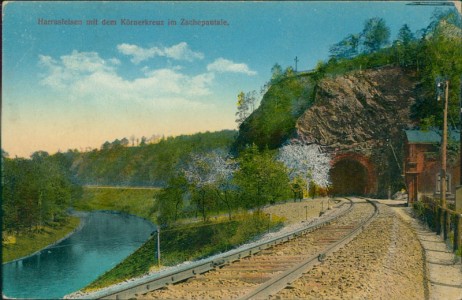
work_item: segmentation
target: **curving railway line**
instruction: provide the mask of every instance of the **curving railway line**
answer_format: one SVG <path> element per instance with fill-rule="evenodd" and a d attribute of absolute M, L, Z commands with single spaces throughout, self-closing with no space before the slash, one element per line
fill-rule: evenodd
<path fill-rule="evenodd" d="M 322 262 L 328 255 L 342 247 L 350 241 L 377 215 L 378 211 L 375 204 L 363 199 L 352 199 L 352 206 L 344 214 L 328 224 L 313 231 L 301 235 L 295 239 L 279 244 L 256 254 L 239 260 L 227 265 L 221 266 L 205 274 L 191 278 L 180 284 L 168 286 L 148 293 L 141 297 L 144 299 L 222 299 L 224 294 L 226 299 L 266 299 L 271 295 L 275 294 L 300 277 L 312 267 Z"/>
<path fill-rule="evenodd" d="M 348 200 L 348 207 L 338 209 L 338 214 L 325 219 L 322 223 L 317 223 L 291 233 L 230 254 L 226 254 L 213 260 L 180 269 L 161 276 L 147 279 L 114 289 L 104 290 L 92 295 L 91 298 L 104 299 L 126 299 L 130 298 L 151 299 L 224 299 L 266 299 L 282 290 L 302 276 L 305 272 L 323 261 L 330 254 L 346 245 L 370 223 L 378 214 L 378 209 L 375 203 L 365 199 L 353 198 Z"/>

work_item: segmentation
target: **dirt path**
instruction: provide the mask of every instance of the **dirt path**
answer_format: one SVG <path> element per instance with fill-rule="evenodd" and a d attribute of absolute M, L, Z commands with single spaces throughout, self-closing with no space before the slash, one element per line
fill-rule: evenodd
<path fill-rule="evenodd" d="M 328 212 L 328 206 L 332 207 L 336 204 L 340 203 L 340 200 L 336 201 L 330 200 L 327 198 L 317 198 L 315 199 L 306 199 L 299 202 L 295 202 L 291 201 L 284 203 L 271 206 L 264 209 L 265 213 L 275 214 L 286 219 L 286 224 L 290 224 L 299 223 L 304 221 L 311 220 L 319 216 L 321 212 Z"/>
<path fill-rule="evenodd" d="M 428 273 L 427 279 L 430 293 L 429 299 L 440 300 L 438 299 L 451 300 L 462 299 L 462 267 L 460 263 L 455 263 L 455 255 L 448 249 L 441 236 L 438 236 L 412 217 L 412 212 L 411 208 L 403 207 L 398 208 L 393 208 L 396 213 L 413 229 L 424 248 Z"/>

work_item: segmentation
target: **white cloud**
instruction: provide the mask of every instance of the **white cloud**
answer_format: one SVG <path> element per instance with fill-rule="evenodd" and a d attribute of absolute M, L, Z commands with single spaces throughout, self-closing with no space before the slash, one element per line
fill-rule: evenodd
<path fill-rule="evenodd" d="M 134 45 L 123 43 L 125 44 L 119 44 L 117 47 L 120 53 L 127 55 L 132 57 L 131 61 L 136 64 L 153 57 L 157 55 L 159 57 L 162 53 L 159 48 L 155 47 L 147 49 Z"/>
<path fill-rule="evenodd" d="M 49 70 L 44 76 L 41 81 L 42 84 L 55 88 L 64 88 L 71 84 L 75 79 L 83 76 L 101 72 L 108 73 L 116 72 L 114 66 L 119 64 L 120 62 L 115 58 L 107 60 L 102 59 L 96 52 L 79 52 L 75 50 L 69 55 L 61 56 L 59 60 L 53 59 L 51 56 L 39 55 L 39 65 Z"/>
<path fill-rule="evenodd" d="M 246 64 L 242 63 L 236 63 L 230 60 L 229 60 L 222 58 L 218 58 L 212 63 L 207 66 L 207 70 L 209 71 L 223 73 L 229 72 L 232 73 L 242 73 L 251 76 L 255 75 L 258 73 L 249 68 Z"/>
<path fill-rule="evenodd" d="M 82 52 L 74 51 L 69 55 L 62 56 L 58 59 L 43 55 L 39 55 L 39 63 L 46 71 L 41 80 L 41 84 L 64 92 L 74 99 L 93 99 L 99 101 L 122 101 L 144 103 L 172 105 L 189 103 L 195 107 L 200 100 L 198 97 L 206 96 L 211 94 L 209 88 L 215 77 L 210 73 L 188 75 L 181 73 L 181 68 L 151 70 L 143 68 L 144 75 L 129 81 L 123 78 L 117 73 L 116 66 L 121 63 L 116 59 L 102 59 L 97 52 Z"/>
<path fill-rule="evenodd" d="M 197 59 L 203 59 L 204 55 L 201 53 L 192 51 L 189 46 L 185 41 L 180 43 L 169 47 L 158 48 L 160 47 L 143 48 L 136 45 L 123 43 L 118 45 L 117 48 L 119 51 L 121 53 L 132 57 L 131 61 L 136 64 L 153 57 L 158 56 L 170 58 L 177 60 L 193 61 Z"/>
<path fill-rule="evenodd" d="M 204 55 L 203 54 L 199 52 L 195 52 L 190 49 L 188 44 L 186 42 L 182 42 L 169 48 L 165 48 L 164 51 L 166 57 L 172 58 L 178 60 L 183 60 L 192 61 L 196 59 L 203 59 Z"/>

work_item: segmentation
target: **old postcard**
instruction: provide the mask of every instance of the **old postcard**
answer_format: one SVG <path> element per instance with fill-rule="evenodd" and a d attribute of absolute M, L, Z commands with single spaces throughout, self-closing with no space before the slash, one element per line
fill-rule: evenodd
<path fill-rule="evenodd" d="M 69 298 L 154 299 L 269 299 L 379 298 L 402 299 L 461 299 L 462 279 L 460 261 L 462 223 L 459 218 L 462 204 L 460 145 L 462 56 L 461 1 L 260 1 L 256 2 L 120 1 L 14 1 L 2 3 L 2 111 L 1 122 L 2 174 L 2 297 L 41 299 Z M 425 242 L 425 231 L 446 257 L 437 256 Z"/>

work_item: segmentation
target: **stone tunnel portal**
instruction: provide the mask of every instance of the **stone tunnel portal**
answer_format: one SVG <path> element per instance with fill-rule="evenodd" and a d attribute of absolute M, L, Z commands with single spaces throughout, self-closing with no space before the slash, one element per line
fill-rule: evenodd
<path fill-rule="evenodd" d="M 332 184 L 333 194 L 338 195 L 365 195 L 370 192 L 369 185 L 369 176 L 367 168 L 357 160 L 350 158 L 344 158 L 336 161 L 330 171 L 330 177 Z"/>

